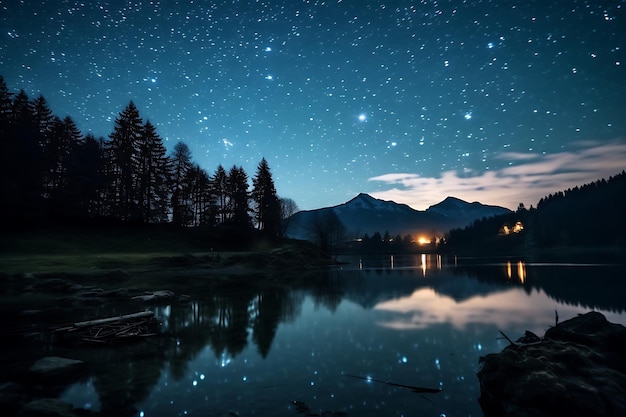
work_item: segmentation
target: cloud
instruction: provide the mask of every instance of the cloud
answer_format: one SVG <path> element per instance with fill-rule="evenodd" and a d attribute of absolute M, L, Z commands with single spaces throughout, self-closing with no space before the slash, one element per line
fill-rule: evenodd
<path fill-rule="evenodd" d="M 444 171 L 440 177 L 425 177 L 412 173 L 391 173 L 369 178 L 368 181 L 381 182 L 392 188 L 370 194 L 377 198 L 404 203 L 416 209 L 422 210 L 443 200 L 450 195 L 470 202 L 477 201 L 486 204 L 500 205 L 515 210 L 519 203 L 536 206 L 539 200 L 546 195 L 615 175 L 626 168 L 626 143 L 614 142 L 605 144 L 589 143 L 578 143 L 575 150 L 551 154 L 521 153 L 501 153 L 496 158 L 507 161 L 511 164 L 503 168 L 476 173 L 471 172 L 461 175 L 455 171 Z"/>

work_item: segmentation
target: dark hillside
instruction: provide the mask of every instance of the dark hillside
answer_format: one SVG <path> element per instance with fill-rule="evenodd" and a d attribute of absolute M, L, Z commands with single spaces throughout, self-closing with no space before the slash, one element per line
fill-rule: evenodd
<path fill-rule="evenodd" d="M 623 218 L 626 211 L 626 172 L 623 171 L 617 175 L 553 194 L 548 195 L 540 200 L 536 208 L 527 209 L 522 206 L 514 213 L 476 221 L 463 229 L 454 229 L 448 233 L 442 248 L 449 251 L 487 251 L 506 252 L 524 250 L 535 248 L 576 247 L 626 247 L 626 223 Z"/>

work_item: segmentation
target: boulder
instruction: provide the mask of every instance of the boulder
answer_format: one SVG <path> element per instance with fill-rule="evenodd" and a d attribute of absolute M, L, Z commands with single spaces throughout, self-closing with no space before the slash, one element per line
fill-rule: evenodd
<path fill-rule="evenodd" d="M 52 356 L 48 356 L 40 359 L 31 366 L 30 371 L 30 376 L 36 381 L 40 382 L 60 384 L 76 380 L 83 376 L 86 369 L 84 362 L 77 360 Z"/>
<path fill-rule="evenodd" d="M 159 290 L 157 291 L 147 292 L 142 295 L 139 295 L 131 298 L 133 300 L 139 301 L 147 303 L 155 303 L 173 300 L 175 296 L 174 292 L 167 290 Z"/>
<path fill-rule="evenodd" d="M 478 373 L 481 391 L 480 402 L 485 417 L 538 417 L 558 415 L 596 417 L 626 415 L 626 327 L 608 322 L 601 313 L 591 312 L 560 323 L 546 331 L 544 337 L 529 343 L 522 339 L 510 344 L 501 352 L 480 358 L 481 368 Z"/>
<path fill-rule="evenodd" d="M 57 399 L 47 398 L 34 400 L 28 403 L 17 413 L 16 417 L 77 417 L 77 415 L 74 411 L 72 405 Z"/>

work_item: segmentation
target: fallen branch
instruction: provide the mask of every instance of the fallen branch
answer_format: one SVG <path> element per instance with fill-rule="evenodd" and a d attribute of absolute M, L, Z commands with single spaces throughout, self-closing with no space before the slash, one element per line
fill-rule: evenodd
<path fill-rule="evenodd" d="M 141 312 L 74 323 L 73 325 L 55 329 L 55 333 L 62 335 L 68 333 L 81 333 L 83 341 L 103 343 L 114 341 L 128 340 L 136 338 L 141 338 L 155 335 L 154 330 L 158 323 L 152 311 Z"/>
<path fill-rule="evenodd" d="M 120 316 L 112 317 L 81 322 L 74 323 L 74 327 L 78 328 L 87 327 L 105 324 L 119 321 L 128 320 L 133 320 L 148 317 L 153 317 L 155 312 L 149 311 L 144 311 L 142 312 L 134 313 Z"/>
<path fill-rule="evenodd" d="M 518 342 L 514 341 L 501 331 L 499 331 L 502 336 L 512 345 L 518 347 L 530 346 L 537 345 L 542 343 L 542 340 L 540 339 L 536 341 L 530 342 Z M 535 335 L 531 333 L 527 331 L 527 336 L 529 333 L 534 336 Z"/>

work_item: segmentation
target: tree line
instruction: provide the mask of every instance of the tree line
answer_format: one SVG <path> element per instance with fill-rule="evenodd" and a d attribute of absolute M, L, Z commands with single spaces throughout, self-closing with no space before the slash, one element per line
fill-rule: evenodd
<path fill-rule="evenodd" d="M 448 250 L 469 249 L 480 250 L 526 248 L 541 248 L 562 246 L 597 247 L 626 247 L 626 224 L 623 217 L 626 212 L 626 170 L 616 175 L 562 191 L 541 198 L 536 208 L 527 209 L 521 203 L 516 212 L 499 216 L 480 219 L 463 229 L 453 229 L 445 236 L 443 248 Z M 523 225 L 523 229 L 518 233 L 505 234 L 501 232 L 503 225 L 512 226 L 518 222 Z"/>
<path fill-rule="evenodd" d="M 82 135 L 71 117 L 60 118 L 52 113 L 43 94 L 31 101 L 23 89 L 16 94 L 10 93 L 2 76 L 0 77 L 0 195 L 0 223 L 5 226 L 18 227 L 45 222 L 66 222 L 102 219 L 134 223 L 172 223 L 180 226 L 231 225 L 242 228 L 255 228 L 272 237 L 284 235 L 289 217 L 298 210 L 294 200 L 278 196 L 267 160 L 262 158 L 251 181 L 243 167 L 234 165 L 228 171 L 221 163 L 212 174 L 193 162 L 190 148 L 183 142 L 177 143 L 169 155 L 154 125 L 148 119 L 144 122 L 132 100 L 118 115 L 108 139 L 90 134 Z"/>
<path fill-rule="evenodd" d="M 383 234 L 377 231 L 370 235 L 366 233 L 361 237 L 350 243 L 350 249 L 358 253 L 372 253 L 379 254 L 381 253 L 390 254 L 414 253 L 418 252 L 422 253 L 426 252 L 435 251 L 437 238 L 433 237 L 428 243 L 418 243 L 411 234 L 402 235 L 398 233 L 394 238 L 388 230 Z"/>

